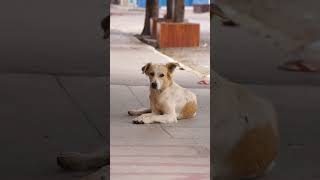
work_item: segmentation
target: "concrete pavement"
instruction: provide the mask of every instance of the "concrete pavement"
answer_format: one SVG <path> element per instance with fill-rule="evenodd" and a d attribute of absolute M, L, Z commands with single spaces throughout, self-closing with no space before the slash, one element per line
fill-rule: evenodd
<path fill-rule="evenodd" d="M 56 156 L 59 152 L 66 151 L 80 151 L 84 152 L 93 150 L 105 143 L 105 131 L 106 127 L 105 102 L 101 99 L 105 99 L 106 85 L 106 78 L 78 77 L 68 77 L 41 75 L 19 74 L 2 74 L 0 77 L 0 82 L 3 88 L 0 89 L 1 97 L 1 105 L 0 116 L 2 120 L 1 131 L 1 142 L 4 146 L 1 150 L 2 157 L 1 170 L 1 175 L 3 179 L 49 179 L 69 179 L 76 178 L 80 173 L 66 173 L 60 170 L 56 163 Z"/>

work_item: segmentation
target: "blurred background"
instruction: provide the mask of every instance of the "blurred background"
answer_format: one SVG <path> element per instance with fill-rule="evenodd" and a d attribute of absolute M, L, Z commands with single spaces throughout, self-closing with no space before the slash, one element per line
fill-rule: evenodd
<path fill-rule="evenodd" d="M 304 179 L 320 179 L 320 160 L 317 155 L 320 149 L 320 145 L 317 139 L 320 135 L 318 109 L 320 102 L 319 90 L 320 80 L 320 48 L 319 43 L 320 31 L 320 14 L 317 8 L 320 2 L 315 0 L 302 1 L 296 0 L 240 0 L 236 1 L 230 0 L 214 0 L 216 4 L 224 14 L 225 18 L 213 17 L 213 50 L 213 67 L 215 71 L 232 81 L 245 85 L 258 94 L 270 100 L 275 105 L 279 118 L 280 137 L 281 141 L 279 157 L 271 174 L 260 179 L 274 180 L 289 179 L 299 180 Z M 232 20 L 236 25 L 227 24 L 226 20 Z"/>

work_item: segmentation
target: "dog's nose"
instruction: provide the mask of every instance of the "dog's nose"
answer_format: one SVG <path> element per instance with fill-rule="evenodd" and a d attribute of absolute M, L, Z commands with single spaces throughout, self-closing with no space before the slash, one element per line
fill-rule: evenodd
<path fill-rule="evenodd" d="M 157 84 L 158 83 L 154 82 L 152 84 L 151 82 L 151 86 L 153 89 L 157 89 Z"/>

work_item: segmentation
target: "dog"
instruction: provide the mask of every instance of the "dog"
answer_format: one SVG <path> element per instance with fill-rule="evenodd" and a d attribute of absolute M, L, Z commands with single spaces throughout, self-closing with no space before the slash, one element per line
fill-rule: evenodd
<path fill-rule="evenodd" d="M 184 88 L 183 88 L 173 81 L 173 73 L 178 65 L 177 63 L 156 64 L 149 63 L 142 67 L 142 73 L 149 77 L 150 85 L 149 91 L 150 91 L 149 99 L 150 103 L 150 108 L 144 108 L 136 110 L 129 110 L 128 114 L 132 116 L 138 116 L 133 120 L 133 124 L 165 123 L 176 123 L 178 120 L 191 118 L 195 116 L 197 111 L 197 99 L 196 95 L 192 92 Z"/>
<path fill-rule="evenodd" d="M 278 151 L 279 136 L 277 115 L 274 106 L 267 100 L 256 95 L 248 89 L 240 84 L 234 83 L 220 76 L 216 73 L 212 71 L 213 79 L 213 88 L 210 90 L 213 91 L 213 129 L 211 130 L 213 133 L 213 171 L 214 179 L 229 179 L 233 180 L 244 179 L 250 179 L 266 175 L 272 168 L 277 157 Z"/>
<path fill-rule="evenodd" d="M 91 153 L 68 152 L 64 152 L 59 154 L 57 157 L 57 164 L 62 168 L 66 170 L 73 171 L 79 171 L 94 170 L 110 164 L 109 151 L 107 148 L 108 147 L 104 147 Z"/>

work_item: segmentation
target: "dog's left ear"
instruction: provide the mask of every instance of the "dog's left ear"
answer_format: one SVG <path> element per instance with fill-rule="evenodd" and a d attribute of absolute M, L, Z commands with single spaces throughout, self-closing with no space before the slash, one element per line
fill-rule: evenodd
<path fill-rule="evenodd" d="M 169 72 L 169 73 L 173 73 L 176 67 L 180 65 L 177 63 L 167 63 L 166 66 Z"/>
<path fill-rule="evenodd" d="M 145 74 L 146 74 L 146 73 L 148 69 L 148 67 L 149 69 L 152 63 L 147 63 L 146 65 L 142 67 L 142 73 Z"/>

